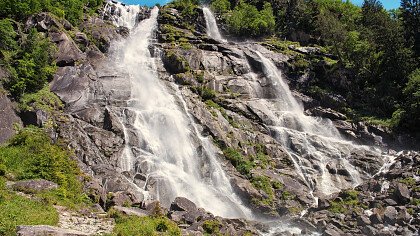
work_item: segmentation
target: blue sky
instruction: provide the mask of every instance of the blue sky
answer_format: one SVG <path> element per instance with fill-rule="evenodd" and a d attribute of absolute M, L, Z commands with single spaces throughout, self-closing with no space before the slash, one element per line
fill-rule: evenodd
<path fill-rule="evenodd" d="M 154 5 L 157 3 L 164 4 L 170 1 L 171 0 L 122 0 L 122 2 L 124 2 L 128 4 L 136 4 L 153 6 Z M 400 4 L 400 1 L 398 0 L 381 0 L 381 1 L 386 9 L 391 9 L 398 8 Z M 357 5 L 361 5 L 363 2 L 363 0 L 351 0 Z"/>
<path fill-rule="evenodd" d="M 381 0 L 381 1 L 383 5 L 386 9 L 391 9 L 398 8 L 400 5 L 400 1 L 398 0 Z M 363 0 L 352 0 L 352 2 L 353 2 L 357 5 L 361 5 L 363 2 Z"/>

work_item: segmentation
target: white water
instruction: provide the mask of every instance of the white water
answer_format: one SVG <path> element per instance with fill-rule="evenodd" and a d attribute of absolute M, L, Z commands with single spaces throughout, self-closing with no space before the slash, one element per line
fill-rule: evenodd
<path fill-rule="evenodd" d="M 126 146 L 122 155 L 120 165 L 122 170 L 143 175 L 146 179 L 144 184 L 139 185 L 146 197 L 158 200 L 166 207 L 178 196 L 185 197 L 214 214 L 225 217 L 243 217 L 250 218 L 251 214 L 235 194 L 226 175 L 217 159 L 216 152 L 210 140 L 200 136 L 197 126 L 189 114 L 182 96 L 177 87 L 168 86 L 158 78 L 155 61 L 149 51 L 150 42 L 153 38 L 153 33 L 157 26 L 158 9 L 154 8 L 151 13 L 151 17 L 139 23 L 128 38 L 116 43 L 113 47 L 111 59 L 117 66 L 116 70 L 124 74 L 128 74 L 127 83 L 131 83 L 131 98 L 121 117 L 122 121 Z M 130 130 L 137 134 L 138 141 L 128 134 Z M 123 24 L 129 24 L 133 20 L 122 18 Z M 133 145 L 133 141 L 138 143 Z"/>
<path fill-rule="evenodd" d="M 123 5 L 119 2 L 115 3 L 108 1 L 104 9 L 105 13 L 106 11 L 110 12 L 113 7 L 115 9 L 114 14 L 111 19 L 114 25 L 126 27 L 131 30 L 137 25 L 138 14 L 139 14 L 140 9 L 139 5 Z"/>
<path fill-rule="evenodd" d="M 209 8 L 205 7 L 203 7 L 203 11 L 205 18 L 206 21 L 207 35 L 212 38 L 216 40 L 224 42 L 226 41 L 221 35 L 215 18 L 213 14 Z"/>
<path fill-rule="evenodd" d="M 306 116 L 302 105 L 293 96 L 287 84 L 283 79 L 281 73 L 272 62 L 257 51 L 263 65 L 264 75 L 274 87 L 276 91 L 276 98 L 266 102 L 265 106 L 269 108 L 269 114 L 274 122 L 270 127 L 272 130 L 276 139 L 289 149 L 289 154 L 294 160 L 297 170 L 298 168 L 313 191 L 317 191 L 320 194 L 329 194 L 340 191 L 340 189 L 354 187 L 358 185 L 362 182 L 360 171 L 349 162 L 352 152 L 359 150 L 366 151 L 380 152 L 372 148 L 365 146 L 356 145 L 349 141 L 344 140 L 330 120 Z M 327 164 L 347 172 L 348 177 L 340 177 L 336 174 L 330 174 L 327 168 Z"/>

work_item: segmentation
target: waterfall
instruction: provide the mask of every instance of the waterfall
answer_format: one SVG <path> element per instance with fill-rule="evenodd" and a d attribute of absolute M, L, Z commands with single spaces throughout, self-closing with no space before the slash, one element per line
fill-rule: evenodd
<path fill-rule="evenodd" d="M 209 8 L 207 7 L 203 7 L 203 11 L 204 15 L 206 21 L 207 35 L 212 38 L 219 41 L 225 42 L 226 40 L 222 38 L 215 18 L 213 14 Z"/>
<path fill-rule="evenodd" d="M 178 87 L 159 79 L 156 67 L 156 63 L 149 50 L 157 24 L 158 8 L 155 7 L 151 12 L 150 18 L 142 21 L 132 31 L 129 37 L 115 43 L 112 47 L 110 58 L 112 65 L 119 74 L 125 75 L 128 84 L 130 82 L 131 95 L 125 107 L 116 107 L 121 109 L 120 119 L 123 125 L 125 148 L 121 156 L 120 165 L 121 170 L 135 176 L 133 180 L 142 191 L 146 198 L 159 200 L 163 206 L 168 207 L 175 197 L 185 197 L 214 214 L 225 217 L 251 217 L 249 210 L 245 207 L 233 191 L 228 178 L 218 160 L 216 149 L 213 145 L 211 140 L 201 136 L 197 126 L 189 113 L 181 92 Z M 121 21 L 132 22 L 132 19 L 121 19 Z"/>
<path fill-rule="evenodd" d="M 339 132 L 335 127 L 330 120 L 326 119 L 312 117 L 305 115 L 303 107 L 293 96 L 287 84 L 282 77 L 281 73 L 273 63 L 273 62 L 257 51 L 256 53 L 260 59 L 263 66 L 263 73 L 275 89 L 275 98 L 270 100 L 264 99 L 259 100 L 266 106 L 271 119 L 274 123 L 269 125 L 273 135 L 283 146 L 287 148 L 294 162 L 296 167 L 310 187 L 319 194 L 329 194 L 340 191 L 340 189 L 354 187 L 358 185 L 362 182 L 362 176 L 359 170 L 351 164 L 349 161 L 353 152 L 359 151 L 373 152 L 379 154 L 381 153 L 372 147 L 357 145 L 342 138 Z M 341 177 L 331 169 L 338 169 L 345 173 L 340 173 Z"/>
<path fill-rule="evenodd" d="M 113 24 L 119 27 L 121 26 L 126 27 L 131 30 L 137 25 L 137 23 L 138 15 L 140 11 L 140 7 L 137 5 L 123 5 L 122 3 L 118 2 L 115 3 L 111 1 L 107 1 L 107 2 L 104 9 L 104 13 L 107 12 L 112 13 L 111 22 L 112 20 Z"/>

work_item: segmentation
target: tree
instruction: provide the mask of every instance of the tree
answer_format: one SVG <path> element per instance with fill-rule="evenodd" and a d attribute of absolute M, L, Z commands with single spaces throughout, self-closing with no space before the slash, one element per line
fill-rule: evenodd
<path fill-rule="evenodd" d="M 405 35 L 411 46 L 413 46 L 414 51 L 417 57 L 420 57 L 420 0 L 401 0 L 401 14 L 405 31 Z"/>

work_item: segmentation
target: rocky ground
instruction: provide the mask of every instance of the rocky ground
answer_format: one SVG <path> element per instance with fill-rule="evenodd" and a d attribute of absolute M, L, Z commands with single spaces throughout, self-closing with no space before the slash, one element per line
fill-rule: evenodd
<path fill-rule="evenodd" d="M 281 50 L 274 43 L 230 43 L 218 42 L 206 36 L 204 18 L 199 7 L 192 16 L 184 16 L 175 9 L 166 7 L 161 9 L 158 21 L 157 41 L 152 45 L 162 53 L 156 56 L 161 79 L 178 86 L 190 112 L 202 128 L 201 132 L 215 141 L 219 150 L 218 155 L 231 179 L 233 187 L 252 208 L 261 219 L 272 220 L 282 216 L 290 216 L 292 224 L 328 235 L 417 235 L 420 222 L 419 154 L 414 152 L 399 154 L 389 169 L 369 178 L 381 169 L 384 162 L 379 156 L 366 153 L 353 153 L 352 162 L 366 173 L 364 183 L 356 188 L 345 190 L 331 196 L 323 196 L 316 202 L 311 194 L 310 186 L 301 178 L 285 148 L 275 138 L 267 127 L 271 121 L 255 100 L 259 98 L 269 99 L 273 97 L 269 82 L 259 78 L 249 78 L 250 72 L 261 73 L 261 63 L 253 51 L 257 50 L 275 61 L 277 66 L 285 72 L 292 87 L 297 88 L 307 80 L 308 74 L 294 63 L 298 57 L 317 57 L 323 60 L 327 56 L 312 48 L 291 47 Z M 64 111 L 58 115 L 47 114 L 40 111 L 33 111 L 34 119 L 29 124 L 42 125 L 49 119 L 53 119 L 57 125 L 52 131 L 52 137 L 60 137 L 74 150 L 82 170 L 93 178 L 85 184 L 85 192 L 100 204 L 97 212 L 73 212 L 60 208 L 60 228 L 78 230 L 80 234 L 52 228 L 23 227 L 18 230 L 19 235 L 34 235 L 27 232 L 59 232 L 65 235 L 77 235 L 106 233 L 111 231 L 113 223 L 103 215 L 103 210 L 113 209 L 124 214 L 141 216 L 162 214 L 178 224 L 186 235 L 216 234 L 239 235 L 254 235 L 270 230 L 259 224 L 238 219 L 233 220 L 216 217 L 184 198 L 177 198 L 166 210 L 156 202 L 147 202 L 136 190 L 135 182 L 141 180 L 141 176 L 121 172 L 119 160 L 125 142 L 121 124 L 118 118 L 122 111 L 116 108 L 126 103 L 131 87 L 122 81 L 125 76 L 106 69 L 107 54 L 112 41 L 128 36 L 128 29 L 114 26 L 108 21 L 92 17 L 78 27 L 71 26 L 68 22 L 59 22 L 47 14 L 42 13 L 29 19 L 26 27 L 35 27 L 46 34 L 57 44 L 58 50 L 56 57 L 58 71 L 50 86 L 65 104 Z M 316 98 L 295 91 L 295 95 L 303 101 L 306 114 L 330 119 L 340 132 L 349 139 L 362 144 L 374 144 L 385 147 L 391 136 L 386 129 L 361 123 L 353 123 L 343 114 L 335 110 L 342 103 L 335 95 L 328 95 Z M 1 128 L 1 137 L 7 139 L 11 134 L 12 123 L 20 121 L 15 117 L 4 119 L 2 114 L 14 114 L 12 105 L 0 88 L 0 103 L 5 112 L 0 113 Z M 346 170 L 339 166 L 331 164 L 329 171 L 338 182 L 346 179 Z M 145 9 L 139 19 L 145 18 L 149 12 Z M 133 132 L 129 140 L 137 140 Z M 307 213 L 299 217 L 306 208 Z M 323 66 L 329 66 L 326 59 Z"/>

